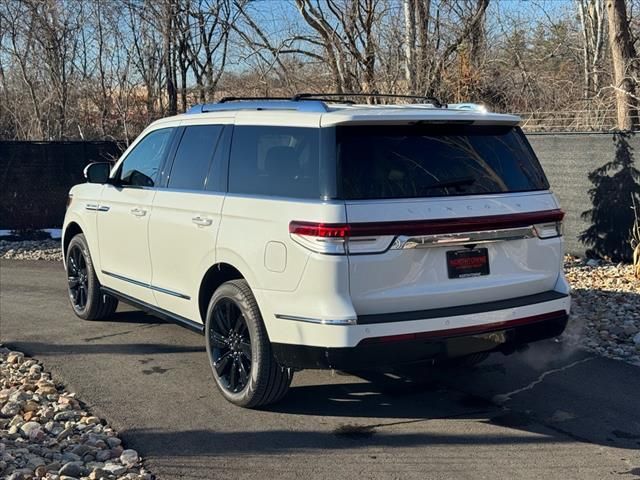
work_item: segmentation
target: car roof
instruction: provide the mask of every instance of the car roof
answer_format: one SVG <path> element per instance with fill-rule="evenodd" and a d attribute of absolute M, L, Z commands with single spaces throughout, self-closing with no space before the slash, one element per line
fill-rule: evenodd
<path fill-rule="evenodd" d="M 166 125 L 189 120 L 189 122 L 200 120 L 205 124 L 221 118 L 236 118 L 237 123 L 265 125 L 272 124 L 294 126 L 298 125 L 323 127 L 344 124 L 397 124 L 419 122 L 472 122 L 476 124 L 492 124 L 517 125 L 521 120 L 519 116 L 489 112 L 484 106 L 471 103 L 450 104 L 437 107 L 432 103 L 414 104 L 397 104 L 377 105 L 346 103 L 331 103 L 320 100 L 288 100 L 284 99 L 266 100 L 235 100 L 209 104 L 195 105 L 183 114 L 158 120 L 152 126 Z"/>
<path fill-rule="evenodd" d="M 518 116 L 492 113 L 485 109 L 475 108 L 460 108 L 454 107 L 441 108 L 425 105 L 409 105 L 405 106 L 391 105 L 378 105 L 374 106 L 364 105 L 354 105 L 347 108 L 335 109 L 322 115 L 321 126 L 328 126 L 348 123 L 352 124 L 377 123 L 389 124 L 419 122 L 447 122 L 470 121 L 476 123 L 507 124 L 517 124 L 521 121 Z"/>

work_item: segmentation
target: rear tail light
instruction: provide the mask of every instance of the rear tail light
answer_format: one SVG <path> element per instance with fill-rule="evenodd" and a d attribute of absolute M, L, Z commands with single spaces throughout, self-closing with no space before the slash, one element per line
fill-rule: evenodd
<path fill-rule="evenodd" d="M 349 253 L 354 254 L 363 253 L 361 254 L 379 253 L 385 251 L 394 239 L 394 235 L 366 236 L 354 236 L 350 224 L 330 224 L 292 221 L 289 226 L 289 231 L 293 240 L 311 250 L 320 253 L 339 255 Z"/>
<path fill-rule="evenodd" d="M 346 241 L 348 237 L 349 230 L 349 226 L 345 224 L 331 224 L 304 222 L 291 222 L 289 226 L 289 231 L 292 239 L 307 248 L 318 253 L 333 254 L 346 254 Z"/>
<path fill-rule="evenodd" d="M 290 223 L 289 229 L 290 233 L 309 237 L 328 238 L 344 238 L 348 236 L 350 228 L 348 224 L 330 224 L 307 222 L 294 222 L 296 221 Z"/>

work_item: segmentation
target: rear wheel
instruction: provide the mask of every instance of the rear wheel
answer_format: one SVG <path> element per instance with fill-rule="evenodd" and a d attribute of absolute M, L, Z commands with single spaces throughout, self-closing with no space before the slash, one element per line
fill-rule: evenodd
<path fill-rule="evenodd" d="M 205 327 L 207 351 L 216 384 L 224 397 L 230 402 L 242 407 L 253 408 L 277 402 L 284 397 L 289 388 L 293 375 L 290 369 L 280 366 L 273 357 L 269 340 L 255 299 L 245 280 L 233 280 L 223 284 L 214 293 L 208 306 Z"/>
<path fill-rule="evenodd" d="M 77 234 L 70 242 L 66 254 L 66 266 L 68 282 L 68 291 L 70 302 L 75 314 L 79 317 L 86 320 L 100 320 L 113 314 L 117 307 L 118 302 L 115 298 L 100 291 L 100 284 L 96 276 L 86 240 L 83 234 Z"/>

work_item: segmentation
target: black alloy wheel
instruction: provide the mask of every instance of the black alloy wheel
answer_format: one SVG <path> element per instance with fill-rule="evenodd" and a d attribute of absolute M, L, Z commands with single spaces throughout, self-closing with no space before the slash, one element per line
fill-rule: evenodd
<path fill-rule="evenodd" d="M 70 241 L 66 251 L 66 270 L 68 285 L 68 295 L 75 314 L 79 317 L 86 320 L 99 320 L 111 316 L 116 310 L 118 303 L 116 298 L 103 292 L 95 271 L 85 236 L 77 233 Z"/>
<path fill-rule="evenodd" d="M 209 332 L 212 349 L 212 358 L 214 367 L 223 387 L 231 393 L 237 393 L 245 388 L 250 378 L 252 365 L 251 340 L 246 321 L 242 312 L 232 299 L 222 298 L 215 306 L 213 310 L 213 327 Z"/>
<path fill-rule="evenodd" d="M 272 353 L 270 341 L 256 300 L 247 282 L 243 278 L 226 282 L 219 286 L 213 294 L 208 305 L 205 322 L 205 334 L 206 348 L 214 379 L 223 397 L 233 404 L 247 408 L 256 408 L 279 401 L 286 395 L 293 377 L 293 371 L 277 362 Z"/>
<path fill-rule="evenodd" d="M 82 311 L 86 308 L 88 299 L 89 283 L 87 267 L 87 262 L 81 249 L 80 245 L 75 245 L 70 248 L 67 261 L 67 270 L 70 300 L 75 309 Z"/>

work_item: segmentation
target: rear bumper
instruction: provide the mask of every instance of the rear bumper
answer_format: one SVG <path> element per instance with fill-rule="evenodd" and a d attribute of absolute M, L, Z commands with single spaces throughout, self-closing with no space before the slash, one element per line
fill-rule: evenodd
<path fill-rule="evenodd" d="M 370 369 L 431 360 L 443 360 L 481 352 L 501 351 L 509 353 L 526 344 L 560 335 L 565 329 L 568 318 L 567 311 L 559 310 L 547 313 L 504 321 L 444 330 L 366 338 L 353 347 L 332 348 L 278 343 L 272 343 L 273 353 L 279 363 L 293 368 L 308 369 Z"/>
<path fill-rule="evenodd" d="M 306 309 L 301 308 L 301 303 L 292 295 L 256 295 L 270 340 L 273 344 L 299 345 L 332 349 L 353 348 L 372 338 L 396 336 L 429 332 L 439 335 L 443 332 L 470 327 L 484 328 L 497 322 L 508 322 L 560 311 L 569 314 L 571 301 L 568 286 L 561 275 L 555 289 L 531 295 L 495 301 L 416 311 L 393 312 L 370 315 L 358 315 L 345 307 L 345 313 L 341 316 L 338 309 L 332 309 L 325 314 L 324 304 L 308 302 L 303 305 Z M 354 323 L 348 325 L 332 323 L 336 319 L 346 319 Z M 277 315 L 279 313 L 291 313 L 291 316 Z M 287 306 L 287 311 L 282 312 L 283 306 Z M 343 305 L 333 301 L 333 305 Z"/>

